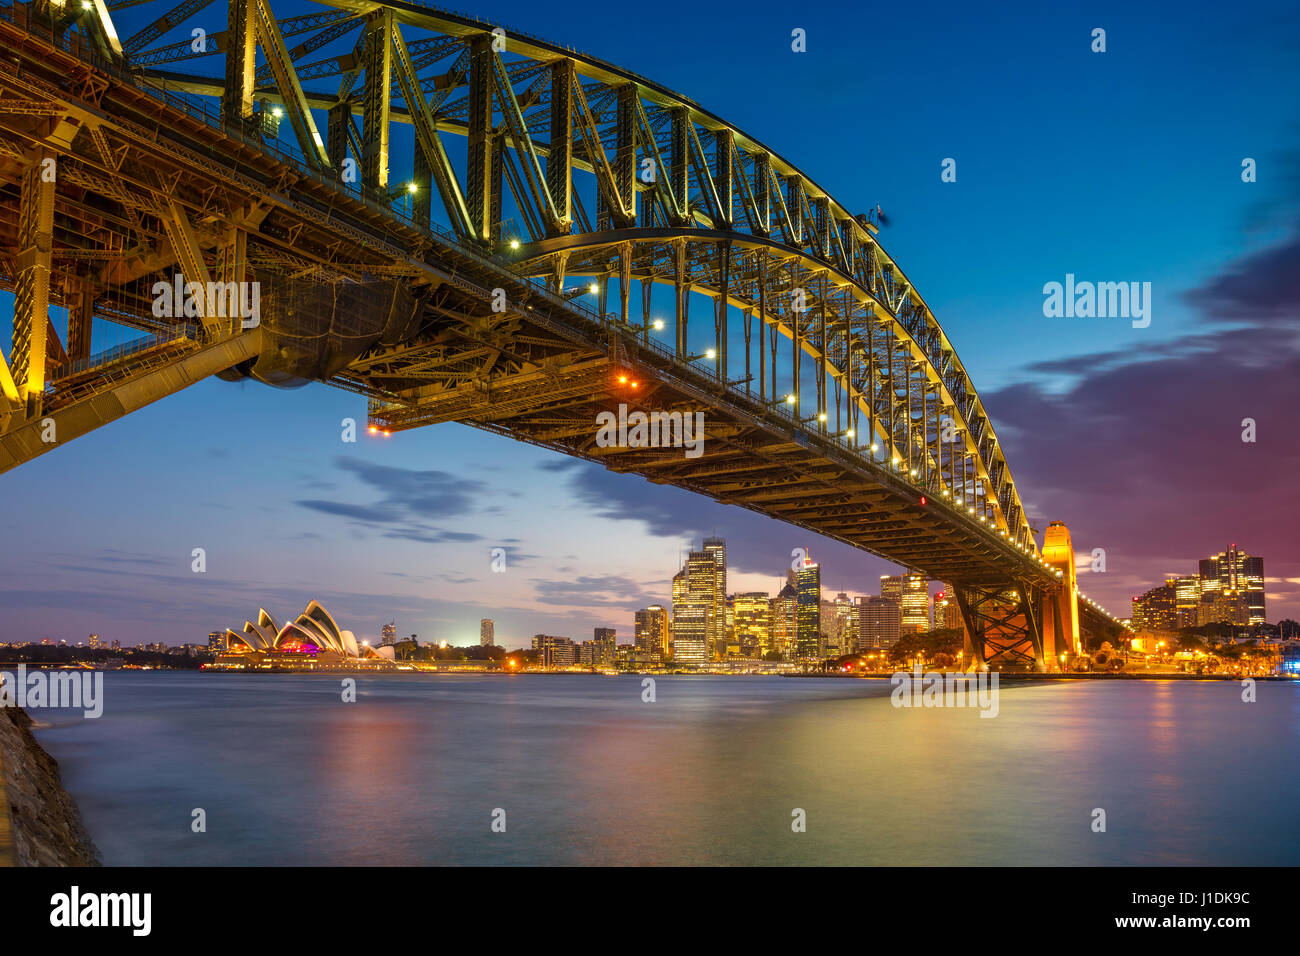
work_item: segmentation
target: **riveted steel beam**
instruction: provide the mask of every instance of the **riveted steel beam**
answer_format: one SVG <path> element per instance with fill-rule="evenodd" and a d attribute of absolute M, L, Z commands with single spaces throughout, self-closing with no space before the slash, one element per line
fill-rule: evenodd
<path fill-rule="evenodd" d="M 309 165 L 323 169 L 330 169 L 330 164 L 325 145 L 317 128 L 277 23 L 272 13 L 268 0 L 247 0 L 251 4 L 259 40 L 282 98 L 300 147 Z"/>
<path fill-rule="evenodd" d="M 16 273 L 12 361 L 12 371 L 19 398 L 24 404 L 28 418 L 40 415 L 46 375 L 48 316 L 57 158 L 51 149 L 38 148 L 27 155 L 28 163 L 22 174 L 19 203 L 18 251 L 14 261 Z"/>

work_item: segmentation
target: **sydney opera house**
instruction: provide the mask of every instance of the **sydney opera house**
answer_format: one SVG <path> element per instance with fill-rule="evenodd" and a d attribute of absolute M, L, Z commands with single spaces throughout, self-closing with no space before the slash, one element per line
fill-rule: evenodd
<path fill-rule="evenodd" d="M 272 616 L 264 609 L 259 609 L 257 621 L 246 621 L 241 631 L 229 629 L 225 632 L 226 652 L 217 659 L 218 666 L 248 667 L 283 665 L 298 666 L 383 664 L 393 660 L 393 649 L 390 645 L 375 648 L 364 642 L 359 643 L 352 631 L 340 629 L 328 611 L 314 599 L 296 620 L 278 626 Z"/>

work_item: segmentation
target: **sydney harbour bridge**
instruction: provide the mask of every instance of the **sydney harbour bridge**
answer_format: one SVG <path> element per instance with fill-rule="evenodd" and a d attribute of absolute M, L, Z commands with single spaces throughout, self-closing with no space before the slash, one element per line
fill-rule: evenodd
<path fill-rule="evenodd" d="M 368 397 L 370 429 L 387 433 L 440 422 L 462 422 L 735 504 L 842 541 L 954 586 L 975 666 L 1059 670 L 1087 636 L 1112 636 L 1120 625 L 1077 590 L 1069 531 L 1054 521 L 1040 548 L 982 400 L 938 321 L 879 241 L 873 217 L 847 209 L 787 159 L 682 95 L 601 59 L 488 22 L 410 2 L 351 0 L 36 0 L 0 7 L 0 283 L 15 293 L 12 350 L 0 359 L 0 471 L 8 470 L 209 376 L 287 386 L 318 380 Z M 597 415 L 617 409 L 705 415 L 706 440 L 698 458 L 654 443 L 599 444 Z M 96 350 L 107 327 L 133 336 Z"/>

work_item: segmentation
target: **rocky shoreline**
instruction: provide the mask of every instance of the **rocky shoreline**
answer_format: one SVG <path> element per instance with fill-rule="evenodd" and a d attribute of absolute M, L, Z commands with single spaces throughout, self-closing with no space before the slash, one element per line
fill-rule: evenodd
<path fill-rule="evenodd" d="M 99 855 L 87 832 L 75 803 L 62 784 L 57 763 L 38 743 L 31 732 L 32 719 L 18 707 L 0 707 L 0 768 L 3 772 L 2 789 L 8 804 L 14 863 L 21 866 L 100 866 Z"/>

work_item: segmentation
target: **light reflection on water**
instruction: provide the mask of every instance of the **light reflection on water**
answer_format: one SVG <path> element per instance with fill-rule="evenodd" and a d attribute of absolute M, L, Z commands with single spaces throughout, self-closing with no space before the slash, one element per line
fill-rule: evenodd
<path fill-rule="evenodd" d="M 659 677 L 656 703 L 642 703 L 640 678 L 555 675 L 359 677 L 357 703 L 342 704 L 339 677 L 110 672 L 106 677 L 104 717 L 94 721 L 51 710 L 35 714 L 52 725 L 37 734 L 57 760 L 107 864 L 156 865 L 396 864 L 1115 864 L 1300 864 L 1300 684 L 1259 683 L 1257 704 L 1242 704 L 1238 683 L 1125 681 L 1002 683 L 999 717 L 981 720 L 976 709 L 894 709 L 887 680 Z M 207 833 L 191 833 L 191 810 L 206 809 Z M 1089 830 L 1095 807 L 1106 809 L 1108 833 Z M 807 811 L 807 833 L 791 832 L 792 808 Z M 490 832 L 492 811 L 506 810 L 507 833 Z"/>

